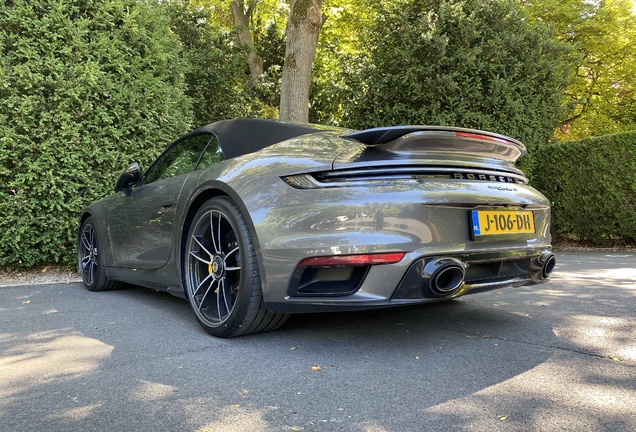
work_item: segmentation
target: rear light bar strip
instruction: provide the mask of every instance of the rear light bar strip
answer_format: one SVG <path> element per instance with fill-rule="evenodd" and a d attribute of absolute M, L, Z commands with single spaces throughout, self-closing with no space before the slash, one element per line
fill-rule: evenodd
<path fill-rule="evenodd" d="M 313 189 L 333 187 L 388 185 L 398 183 L 416 184 L 423 181 L 440 179 L 486 181 L 505 183 L 527 184 L 528 180 L 525 176 L 515 173 L 490 170 L 447 168 L 429 168 L 397 167 L 396 168 L 364 169 L 346 170 L 305 174 L 283 177 L 285 181 L 293 187 L 299 189 Z"/>
<path fill-rule="evenodd" d="M 376 168 L 334 171 L 318 173 L 314 174 L 319 180 L 326 181 L 333 179 L 348 179 L 363 175 L 366 179 L 375 176 L 392 176 L 401 175 L 405 178 L 411 178 L 418 175 L 447 175 L 451 178 L 459 178 L 454 174 L 463 174 L 462 178 L 466 179 L 469 173 L 475 176 L 483 175 L 485 179 L 503 177 L 507 177 L 517 179 L 524 183 L 527 182 L 527 178 L 521 174 L 503 171 L 488 170 L 452 167 L 394 167 L 390 168 Z"/>

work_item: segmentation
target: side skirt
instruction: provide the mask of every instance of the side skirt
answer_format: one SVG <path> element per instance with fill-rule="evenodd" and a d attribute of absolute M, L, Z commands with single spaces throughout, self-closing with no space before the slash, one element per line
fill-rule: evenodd
<path fill-rule="evenodd" d="M 106 267 L 106 272 L 109 279 L 123 282 L 143 287 L 170 293 L 171 295 L 185 299 L 185 293 L 181 285 L 181 281 L 166 277 L 161 271 L 161 269 L 155 270 L 143 270 L 113 267 Z"/>

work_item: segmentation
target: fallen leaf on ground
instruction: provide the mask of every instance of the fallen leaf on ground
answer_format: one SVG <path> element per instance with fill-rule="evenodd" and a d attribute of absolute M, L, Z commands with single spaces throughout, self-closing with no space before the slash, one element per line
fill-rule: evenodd
<path fill-rule="evenodd" d="M 312 366 L 311 369 L 313 371 L 320 371 L 322 368 L 318 365 L 314 366 Z"/>
<path fill-rule="evenodd" d="M 498 418 L 499 420 L 503 421 L 507 419 L 507 416 L 503 415 L 499 415 Z"/>
<path fill-rule="evenodd" d="M 620 362 L 620 359 L 616 357 L 613 357 L 612 360 L 616 362 Z"/>

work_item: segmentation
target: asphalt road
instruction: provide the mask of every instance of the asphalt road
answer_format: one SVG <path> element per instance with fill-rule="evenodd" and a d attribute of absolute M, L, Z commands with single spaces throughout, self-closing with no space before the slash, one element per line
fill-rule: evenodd
<path fill-rule="evenodd" d="M 216 339 L 201 331 L 186 302 L 163 293 L 140 288 L 93 294 L 77 283 L 0 288 L 0 431 L 386 431 L 455 430 L 478 431 L 636 431 L 636 255 L 562 252 L 551 283 L 539 286 L 502 290 L 468 296 L 448 303 L 356 313 L 297 315 L 275 332 L 227 340 Z"/>

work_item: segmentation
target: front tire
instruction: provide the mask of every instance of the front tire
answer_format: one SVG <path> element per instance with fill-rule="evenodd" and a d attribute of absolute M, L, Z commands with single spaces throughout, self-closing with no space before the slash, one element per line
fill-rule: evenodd
<path fill-rule="evenodd" d="M 186 240 L 183 273 L 184 285 L 188 299 L 199 323 L 207 332 L 217 337 L 232 337 L 271 330 L 279 327 L 287 321 L 289 315 L 272 313 L 267 310 L 263 301 L 260 276 L 256 255 L 246 221 L 236 204 L 227 197 L 215 197 L 206 202 L 195 215 Z"/>
<path fill-rule="evenodd" d="M 118 288 L 122 283 L 109 280 L 106 275 L 97 232 L 93 218 L 89 216 L 82 224 L 79 231 L 77 244 L 78 264 L 78 270 L 87 289 L 91 291 L 104 291 Z"/>

